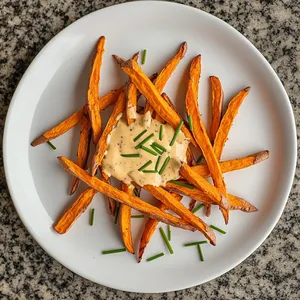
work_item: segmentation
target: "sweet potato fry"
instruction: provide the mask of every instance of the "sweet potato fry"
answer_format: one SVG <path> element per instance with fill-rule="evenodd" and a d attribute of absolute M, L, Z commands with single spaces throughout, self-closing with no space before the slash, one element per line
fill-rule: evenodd
<path fill-rule="evenodd" d="M 195 199 L 191 199 L 189 205 L 189 210 L 192 211 L 193 211 L 193 210 L 195 207 L 195 205 L 197 201 Z"/>
<path fill-rule="evenodd" d="M 218 77 L 214 76 L 210 76 L 211 85 L 212 113 L 212 120 L 210 128 L 210 138 L 212 142 L 212 144 L 214 140 L 219 127 L 222 115 L 222 107 L 224 96 L 221 83 Z"/>
<path fill-rule="evenodd" d="M 77 153 L 76 164 L 82 168 L 86 169 L 87 167 L 87 162 L 89 154 L 90 143 L 91 135 L 91 125 L 89 120 L 87 116 L 83 115 L 82 114 L 81 123 L 81 127 L 80 136 Z M 79 182 L 79 179 L 76 177 L 74 177 L 71 185 L 70 194 L 71 196 L 77 190 Z"/>
<path fill-rule="evenodd" d="M 212 176 L 215 185 L 225 197 L 227 197 L 227 193 L 220 166 L 217 158 L 213 150 L 210 140 L 208 136 L 204 125 L 202 121 L 198 107 L 198 94 L 199 82 L 201 70 L 201 56 L 199 55 L 193 59 L 190 69 L 188 86 L 186 96 L 186 109 L 189 116 L 191 117 L 194 129 L 193 131 L 193 135 L 196 141 L 200 147 L 207 164 Z M 228 223 L 229 215 L 225 209 L 221 208 L 222 213 L 226 224 Z"/>
<path fill-rule="evenodd" d="M 212 245 L 216 245 L 216 239 L 214 233 L 208 225 L 199 218 L 192 213 L 181 203 L 174 198 L 171 194 L 161 187 L 156 187 L 149 185 L 145 185 L 143 188 L 150 192 L 154 197 L 158 199 L 177 214 L 177 215 L 181 217 L 192 225 L 203 234 L 209 240 Z"/>
<path fill-rule="evenodd" d="M 250 90 L 250 87 L 247 87 L 239 92 L 230 102 L 228 107 L 222 119 L 218 130 L 215 139 L 213 149 L 216 156 L 218 160 L 220 160 L 223 148 L 228 138 L 228 135 L 231 127 L 240 107 L 240 106 L 245 98 L 248 94 Z"/>
<path fill-rule="evenodd" d="M 58 233 L 63 234 L 67 232 L 75 221 L 80 217 L 80 216 L 86 209 L 91 202 L 94 196 L 94 195 L 98 192 L 91 188 L 88 188 L 79 196 L 73 204 L 70 209 L 67 210 L 54 227 L 54 228 Z"/>
<path fill-rule="evenodd" d="M 107 199 L 108 205 L 110 215 L 114 216 L 116 211 L 116 201 L 113 199 L 107 196 L 106 195 Z M 110 185 L 111 185 L 111 181 L 108 175 L 101 170 L 101 172 L 102 180 L 106 183 Z"/>
<path fill-rule="evenodd" d="M 167 121 L 173 128 L 177 128 L 181 120 L 173 110 L 171 110 L 169 106 L 159 93 L 155 87 L 149 79 L 143 72 L 139 65 L 135 62 L 133 60 L 129 60 L 122 64 L 123 71 L 129 75 L 132 81 L 138 89 L 146 98 L 155 109 L 158 114 L 163 119 Z M 199 148 L 188 128 L 183 124 L 182 130 L 186 137 L 193 143 L 195 147 Z"/>
<path fill-rule="evenodd" d="M 147 203 L 143 201 L 137 197 L 129 195 L 108 184 L 93 176 L 86 171 L 77 166 L 76 164 L 65 157 L 61 156 L 57 158 L 64 169 L 64 170 L 72 174 L 77 177 L 88 185 L 93 188 L 99 192 L 108 196 L 118 201 L 119 202 L 127 205 L 146 214 L 149 214 L 150 217 L 157 219 L 167 224 L 184 229 L 194 231 L 194 227 L 184 220 L 173 216 L 162 211 L 156 207 Z"/>
<path fill-rule="evenodd" d="M 119 119 L 121 114 L 125 111 L 126 105 L 126 100 L 125 91 L 123 90 L 120 94 L 118 100 L 108 121 L 106 126 L 96 147 L 96 151 L 93 158 L 93 162 L 92 175 L 94 176 L 96 173 L 98 167 L 99 167 L 104 156 L 104 154 L 108 146 L 107 139 L 108 136 L 116 125 Z"/>
<path fill-rule="evenodd" d="M 211 215 L 211 204 L 205 204 L 205 216 L 208 217 Z"/>
<path fill-rule="evenodd" d="M 87 99 L 88 109 L 91 123 L 93 131 L 93 140 L 96 145 L 101 135 L 101 118 L 98 99 L 99 92 L 100 70 L 102 63 L 102 57 L 104 52 L 105 38 L 104 36 L 101 36 L 98 42 L 96 55 L 95 56 L 90 77 L 89 81 L 89 85 Z"/>
<path fill-rule="evenodd" d="M 124 204 L 120 204 L 119 219 L 120 228 L 123 241 L 126 248 L 130 253 L 134 254 L 134 249 L 132 236 L 131 227 L 131 207 L 128 206 Z M 122 183 L 122 190 L 129 195 L 133 196 L 133 190 L 126 185 L 126 184 Z"/>

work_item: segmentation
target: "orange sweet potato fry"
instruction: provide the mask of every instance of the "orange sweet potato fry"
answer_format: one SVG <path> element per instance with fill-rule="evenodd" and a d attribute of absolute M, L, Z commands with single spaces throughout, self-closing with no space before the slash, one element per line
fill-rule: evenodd
<path fill-rule="evenodd" d="M 99 167 L 104 156 L 104 154 L 108 146 L 107 139 L 108 136 L 116 125 L 119 119 L 120 114 L 125 112 L 126 106 L 126 100 L 125 91 L 123 90 L 120 94 L 118 100 L 108 121 L 106 126 L 96 147 L 96 151 L 93 158 L 93 167 L 92 172 L 93 176 L 95 175 L 98 168 Z"/>
<path fill-rule="evenodd" d="M 186 96 L 186 109 L 189 116 L 191 117 L 193 125 L 193 135 L 196 141 L 200 147 L 207 164 L 212 176 L 215 185 L 225 197 L 227 197 L 227 193 L 220 166 L 217 158 L 215 154 L 209 138 L 206 131 L 205 127 L 202 121 L 198 107 L 198 94 L 199 82 L 201 70 L 201 56 L 199 55 L 193 59 L 190 69 L 188 86 Z M 229 215 L 227 210 L 221 208 L 222 213 L 226 224 L 228 223 Z"/>
<path fill-rule="evenodd" d="M 210 128 L 210 138 L 213 143 L 214 140 L 219 127 L 222 115 L 222 107 L 224 96 L 221 83 L 218 77 L 214 76 L 210 76 L 211 85 L 211 89 L 212 109 L 212 120 Z"/>
<path fill-rule="evenodd" d="M 81 119 L 81 127 L 80 136 L 77 153 L 76 164 L 82 168 L 86 169 L 87 167 L 87 162 L 89 154 L 90 143 L 91 135 L 91 125 L 89 120 L 87 116 L 83 115 Z M 74 178 L 71 185 L 70 194 L 71 196 L 77 190 L 79 182 L 79 178 L 75 177 Z"/>
<path fill-rule="evenodd" d="M 77 177 L 88 185 L 93 188 L 99 192 L 108 196 L 114 199 L 119 202 L 127 205 L 146 214 L 147 214 L 151 217 L 170 225 L 184 229 L 194 231 L 194 227 L 190 225 L 187 221 L 176 217 L 170 214 L 165 213 L 156 207 L 151 205 L 137 197 L 129 195 L 108 184 L 93 176 L 86 171 L 77 166 L 76 164 L 65 157 L 61 156 L 57 158 L 64 170 L 72 174 Z"/>
<path fill-rule="evenodd" d="M 134 249 L 132 236 L 131 227 L 131 207 L 128 206 L 124 204 L 120 205 L 119 217 L 119 221 L 121 233 L 125 248 L 131 253 L 134 254 Z M 122 190 L 126 193 L 132 196 L 133 194 L 133 190 L 126 185 L 127 184 L 122 183 Z"/>
<path fill-rule="evenodd" d="M 90 77 L 89 81 L 89 85 L 87 99 L 88 109 L 91 123 L 93 131 L 93 140 L 96 145 L 101 135 L 101 118 L 98 99 L 99 92 L 100 70 L 102 63 L 102 57 L 104 52 L 105 38 L 104 36 L 101 36 L 98 42 L 96 55 L 95 56 Z"/>
<path fill-rule="evenodd" d="M 216 239 L 214 233 L 208 225 L 203 221 L 195 215 L 188 210 L 183 204 L 178 201 L 167 191 L 161 187 L 156 187 L 149 185 L 145 185 L 143 188 L 150 192 L 154 197 L 158 199 L 177 214 L 177 215 L 181 217 L 192 225 L 198 230 L 209 240 L 212 245 L 216 245 Z"/>
<path fill-rule="evenodd" d="M 113 199 L 107 196 L 107 199 L 109 211 L 110 215 L 114 216 L 116 211 L 116 201 Z M 106 183 L 110 185 L 111 185 L 111 181 L 109 176 L 101 170 L 101 172 L 102 180 Z"/>
<path fill-rule="evenodd" d="M 220 160 L 223 148 L 227 140 L 229 132 L 234 120 L 243 101 L 248 94 L 250 90 L 250 87 L 247 87 L 239 92 L 230 102 L 228 107 L 222 119 L 218 130 L 215 139 L 213 149 L 217 159 Z"/>
<path fill-rule="evenodd" d="M 132 81 L 138 89 L 145 97 L 155 109 L 158 115 L 163 119 L 167 121 L 173 128 L 177 128 L 181 120 L 175 112 L 171 110 L 169 106 L 146 75 L 144 73 L 138 64 L 132 60 L 129 60 L 122 64 L 123 71 L 129 75 Z M 186 137 L 189 138 L 195 147 L 199 148 L 188 128 L 183 124 L 182 130 Z"/>
<path fill-rule="evenodd" d="M 82 213 L 84 212 L 91 202 L 94 196 L 94 195 L 98 192 L 91 188 L 88 188 L 78 197 L 71 207 L 60 219 L 54 227 L 54 228 L 58 233 L 63 234 L 67 232 L 75 221 L 79 218 Z"/>

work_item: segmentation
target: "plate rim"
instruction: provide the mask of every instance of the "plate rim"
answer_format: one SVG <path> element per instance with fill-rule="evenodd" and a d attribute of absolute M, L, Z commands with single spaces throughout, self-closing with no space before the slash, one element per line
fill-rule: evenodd
<path fill-rule="evenodd" d="M 128 2 L 110 6 L 92 12 L 78 19 L 74 22 L 63 29 L 58 33 L 48 42 L 42 48 L 32 61 L 26 70 L 18 84 L 10 102 L 5 121 L 3 139 L 3 146 L 2 150 L 5 176 L 11 199 L 20 219 L 28 232 L 44 251 L 63 266 L 72 272 L 95 283 L 103 285 L 87 275 L 82 275 L 81 271 L 73 267 L 67 266 L 57 255 L 49 253 L 45 246 L 39 239 L 34 230 L 30 227 L 30 223 L 25 220 L 21 210 L 15 197 L 13 179 L 10 178 L 8 162 L 8 134 L 9 122 L 12 117 L 14 105 L 17 103 L 18 95 L 28 76 L 39 60 L 39 58 L 43 56 L 45 51 L 73 26 L 78 26 L 78 23 L 102 10 L 107 11 L 120 6 L 143 6 L 146 2 L 153 5 L 180 6 L 187 10 L 196 11 L 199 15 L 203 14 L 227 27 L 231 32 L 244 40 L 248 47 L 263 59 L 264 65 L 273 76 L 284 97 L 288 110 L 288 120 L 293 131 L 291 137 L 293 144 L 291 148 L 294 155 L 293 156 L 291 164 L 293 168 L 289 175 L 287 187 L 284 193 L 285 199 L 280 208 L 278 208 L 269 227 L 258 242 L 248 249 L 241 258 L 208 278 L 203 282 L 190 285 L 181 286 L 175 289 L 167 289 L 160 291 L 141 291 L 131 287 L 122 291 L 148 293 L 156 293 L 176 291 L 181 290 L 203 284 L 219 277 L 236 267 L 256 251 L 271 233 L 280 219 L 286 205 L 291 189 L 296 169 L 297 159 L 297 143 L 296 126 L 293 108 L 286 91 L 280 79 L 275 71 L 267 60 L 257 48 L 242 34 L 232 26 L 221 19 L 200 9 L 183 4 L 165 1 L 146 1 Z M 113 285 L 109 285 L 105 284 L 108 288 L 119 289 Z"/>

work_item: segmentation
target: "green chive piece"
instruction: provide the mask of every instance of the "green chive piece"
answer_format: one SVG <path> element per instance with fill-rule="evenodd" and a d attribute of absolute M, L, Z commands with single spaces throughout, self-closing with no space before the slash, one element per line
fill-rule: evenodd
<path fill-rule="evenodd" d="M 143 135 L 147 132 L 147 129 L 144 130 L 133 139 L 134 143 L 135 142 Z"/>
<path fill-rule="evenodd" d="M 200 261 L 204 261 L 202 250 L 200 244 L 197 245 L 197 246 L 200 259 Z"/>
<path fill-rule="evenodd" d="M 121 154 L 122 157 L 126 157 L 131 158 L 140 157 L 140 154 Z"/>
<path fill-rule="evenodd" d="M 160 142 L 163 138 L 163 125 L 160 125 L 159 136 L 159 137 Z"/>
<path fill-rule="evenodd" d="M 167 152 L 167 149 L 163 146 L 155 142 L 153 142 L 152 145 L 160 149 L 165 152 Z"/>
<path fill-rule="evenodd" d="M 172 146 L 174 145 L 172 144 L 174 144 L 177 137 L 184 123 L 182 120 L 181 121 L 175 132 L 173 137 L 169 145 Z"/>
<path fill-rule="evenodd" d="M 118 220 L 118 218 L 120 206 L 119 205 L 116 209 L 115 215 L 114 224 L 117 224 Z"/>
<path fill-rule="evenodd" d="M 152 150 L 144 146 L 141 146 L 141 150 L 142 149 L 147 152 L 155 156 L 159 155 L 158 154 Z"/>
<path fill-rule="evenodd" d="M 202 244 L 207 244 L 207 241 L 201 241 L 197 242 L 193 242 L 184 244 L 184 247 L 194 246 Z"/>
<path fill-rule="evenodd" d="M 135 196 L 138 197 L 139 197 L 139 192 L 137 188 L 135 187 L 133 190 Z"/>
<path fill-rule="evenodd" d="M 168 163 L 169 163 L 170 159 L 169 155 L 165 160 L 159 172 L 160 175 L 162 175 L 162 174 L 166 168 Z"/>
<path fill-rule="evenodd" d="M 151 134 L 137 145 L 135 148 L 135 149 L 139 149 L 140 148 L 155 135 L 153 133 Z"/>
<path fill-rule="evenodd" d="M 196 163 L 199 164 L 203 158 L 203 155 L 200 155 L 197 160 Z"/>
<path fill-rule="evenodd" d="M 152 164 L 152 162 L 150 159 L 149 161 L 139 168 L 138 171 L 142 171 L 151 164 Z"/>
<path fill-rule="evenodd" d="M 104 255 L 109 254 L 119 253 L 122 252 L 126 252 L 126 248 L 122 248 L 118 249 L 108 250 L 102 251 L 103 256 Z"/>
<path fill-rule="evenodd" d="M 183 182 L 175 180 L 171 180 L 168 182 L 170 182 L 177 185 L 185 187 L 190 189 L 194 189 L 196 188 L 192 185 L 187 184 Z"/>
<path fill-rule="evenodd" d="M 146 261 L 149 262 L 158 258 L 164 256 L 164 253 L 160 253 L 158 254 L 148 258 L 147 259 Z"/>
<path fill-rule="evenodd" d="M 170 244 L 168 239 L 162 227 L 160 227 L 159 230 L 164 241 L 170 253 L 171 254 L 175 253 L 174 252 L 171 246 L 171 244 Z"/>
<path fill-rule="evenodd" d="M 142 59 L 142 64 L 145 64 L 146 59 L 147 51 L 146 49 L 143 50 Z"/>
<path fill-rule="evenodd" d="M 47 141 L 48 145 L 54 150 L 56 150 L 56 147 L 49 141 Z"/>
<path fill-rule="evenodd" d="M 211 228 L 221 233 L 221 234 L 225 234 L 227 233 L 223 230 L 213 225 L 210 225 Z"/>
<path fill-rule="evenodd" d="M 192 213 L 195 213 L 203 207 L 204 207 L 204 204 L 199 204 L 199 205 L 195 207 L 192 211 Z"/>
<path fill-rule="evenodd" d="M 158 171 L 156 170 L 144 170 L 141 172 L 146 173 L 158 173 Z"/>
<path fill-rule="evenodd" d="M 156 147 L 152 144 L 149 146 L 154 150 L 160 155 L 164 154 L 163 153 L 163 151 L 162 151 Z"/>
<path fill-rule="evenodd" d="M 155 168 L 155 170 L 159 171 L 158 170 L 159 165 L 161 158 L 161 156 L 159 156 L 156 163 Z"/>
<path fill-rule="evenodd" d="M 169 224 L 168 223 L 167 228 L 168 240 L 171 241 L 171 228 Z"/>
<path fill-rule="evenodd" d="M 91 211 L 90 222 L 90 226 L 93 226 L 94 222 L 94 213 L 95 209 L 93 208 Z"/>
<path fill-rule="evenodd" d="M 190 130 L 193 131 L 193 126 L 192 119 L 190 115 L 187 116 Z"/>
<path fill-rule="evenodd" d="M 132 215 L 131 218 L 144 218 L 144 215 Z"/>

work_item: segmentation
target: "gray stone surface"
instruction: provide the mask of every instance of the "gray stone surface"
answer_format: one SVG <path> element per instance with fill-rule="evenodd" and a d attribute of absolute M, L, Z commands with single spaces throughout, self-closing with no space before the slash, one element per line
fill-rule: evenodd
<path fill-rule="evenodd" d="M 155 295 L 128 293 L 110 289 L 93 283 L 74 274 L 47 255 L 31 237 L 23 226 L 13 206 L 5 181 L 2 157 L 0 159 L 0 299 L 207 299 L 300 299 L 300 269 L 299 250 L 300 246 L 299 205 L 299 167 L 297 170 L 291 194 L 283 215 L 272 233 L 259 249 L 241 264 L 226 274 L 208 283 L 182 291 Z M 0 123 L 2 136 L 5 117 L 12 95 L 20 79 L 32 60 L 46 43 L 56 34 L 68 25 L 83 16 L 98 9 L 126 1 L 72 0 L 0 0 L 0 106 Z M 282 81 L 288 93 L 294 110 L 297 126 L 297 133 L 299 137 L 300 113 L 299 89 L 300 85 L 300 45 L 299 41 L 300 23 L 300 1 L 285 0 L 261 1 L 227 0 L 204 0 L 185 1 L 178 1 L 199 8 L 224 20 L 233 26 L 247 37 L 262 53 L 272 65 Z"/>

